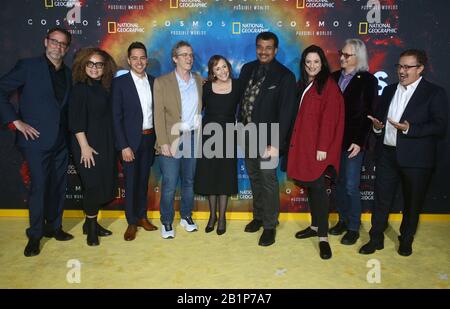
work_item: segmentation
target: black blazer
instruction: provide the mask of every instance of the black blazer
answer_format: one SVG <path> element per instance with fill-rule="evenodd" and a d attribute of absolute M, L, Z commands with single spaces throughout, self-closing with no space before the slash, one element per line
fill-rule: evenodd
<path fill-rule="evenodd" d="M 367 115 L 372 115 L 378 95 L 378 81 L 372 74 L 366 71 L 362 71 L 356 73 L 353 77 L 344 91 L 343 94 L 345 106 L 345 124 L 343 141 L 342 145 L 342 149 L 345 150 L 353 143 L 364 149 L 370 133 L 372 122 L 367 117 Z M 332 73 L 332 76 L 337 84 L 341 75 L 341 70 Z"/>
<path fill-rule="evenodd" d="M 295 108 L 297 99 L 296 92 L 296 83 L 294 74 L 275 59 L 270 64 L 266 77 L 261 87 L 260 92 L 254 104 L 254 109 L 252 113 L 252 122 L 256 124 L 267 123 L 268 135 L 267 144 L 271 146 L 270 129 L 270 124 L 279 123 L 279 148 L 280 154 L 285 154 L 288 148 L 290 128 L 295 120 L 296 112 Z M 258 65 L 258 60 L 246 64 L 242 67 L 239 78 L 242 89 L 246 89 L 249 81 L 254 70 Z M 239 110 L 238 116 L 238 120 L 241 121 L 241 114 Z"/>
<path fill-rule="evenodd" d="M 404 134 L 399 131 L 397 135 L 396 148 L 396 153 L 398 164 L 402 167 L 429 168 L 434 167 L 436 159 L 436 147 L 438 139 L 445 136 L 448 119 L 448 103 L 446 94 L 444 89 L 422 78 L 410 100 L 399 122 L 409 121 L 410 127 L 408 133 Z M 375 114 L 375 117 L 384 123 L 387 123 L 387 115 L 391 101 L 396 91 L 398 83 L 385 87 Z M 378 137 L 376 152 L 380 153 L 384 138 L 385 130 L 384 128 Z"/>
<path fill-rule="evenodd" d="M 44 56 L 19 60 L 14 68 L 8 73 L 0 78 L 0 118 L 2 123 L 6 124 L 19 119 L 30 125 L 40 132 L 39 138 L 26 140 L 23 134 L 16 134 L 17 144 L 22 147 L 31 147 L 46 150 L 53 148 L 58 135 L 60 124 L 65 128 L 67 124 L 67 104 L 72 82 L 70 69 L 64 66 L 64 71 L 66 78 L 66 89 L 63 101 L 61 105 L 56 100 L 49 70 L 48 62 L 45 55 Z M 9 95 L 19 88 L 19 98 L 20 96 L 17 113 L 9 100 Z"/>
<path fill-rule="evenodd" d="M 130 72 L 128 73 L 113 79 L 111 100 L 112 100 L 114 130 L 116 141 L 116 146 L 118 150 L 122 150 L 125 148 L 130 147 L 135 153 L 141 144 L 142 135 L 143 113 L 138 93 Z M 151 88 L 152 98 L 152 102 L 153 128 L 154 126 L 154 103 L 153 92 L 154 77 L 148 74 L 147 75 Z"/>

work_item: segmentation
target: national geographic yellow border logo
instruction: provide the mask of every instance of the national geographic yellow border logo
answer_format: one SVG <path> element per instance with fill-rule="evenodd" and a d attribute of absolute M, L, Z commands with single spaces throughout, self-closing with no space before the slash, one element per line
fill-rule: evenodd
<path fill-rule="evenodd" d="M 117 31 L 117 27 L 116 22 L 108 22 L 108 33 L 116 33 Z"/>
<path fill-rule="evenodd" d="M 301 9 L 305 8 L 305 0 L 296 0 L 296 7 L 297 9 Z"/>
<path fill-rule="evenodd" d="M 239 22 L 232 22 L 232 34 L 241 34 L 241 23 Z"/>
<path fill-rule="evenodd" d="M 360 34 L 367 34 L 368 32 L 368 22 L 361 22 L 359 23 L 358 32 Z"/>
<path fill-rule="evenodd" d="M 53 8 L 54 6 L 53 0 L 44 0 L 44 6 L 47 8 Z"/>
<path fill-rule="evenodd" d="M 170 0 L 170 7 L 171 9 L 175 9 L 179 7 L 179 0 Z"/>

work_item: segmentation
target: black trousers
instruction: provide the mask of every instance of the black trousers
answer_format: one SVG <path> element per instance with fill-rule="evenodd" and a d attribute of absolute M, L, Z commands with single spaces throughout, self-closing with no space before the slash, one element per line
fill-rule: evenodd
<path fill-rule="evenodd" d="M 262 159 L 260 157 L 256 158 L 246 158 L 245 161 L 247 172 L 249 176 L 253 197 L 253 219 L 262 221 L 264 229 L 274 229 L 278 223 L 278 218 L 280 206 L 279 195 L 279 187 L 276 168 L 270 169 L 261 168 L 261 163 Z"/>
<path fill-rule="evenodd" d="M 388 224 L 388 218 L 398 186 L 401 182 L 403 193 L 404 206 L 403 211 L 403 217 L 400 228 L 400 238 L 402 242 L 407 242 L 412 243 L 418 225 L 420 212 L 422 211 L 427 191 L 431 178 L 432 172 L 432 168 L 417 168 L 403 167 L 399 166 L 396 157 L 396 147 L 384 146 L 376 163 L 375 198 L 375 203 L 372 212 L 372 227 L 370 231 L 371 240 L 375 242 L 382 242 L 384 239 L 384 232 Z"/>
<path fill-rule="evenodd" d="M 325 171 L 319 178 L 311 182 L 299 181 L 296 183 L 307 189 L 308 197 L 308 202 L 311 212 L 312 221 L 311 226 L 318 227 L 318 237 L 328 237 L 328 226 L 329 204 L 329 200 L 326 192 Z"/>
<path fill-rule="evenodd" d="M 98 198 L 96 198 L 97 192 L 98 188 L 85 188 L 84 191 L 84 195 L 83 204 L 82 206 L 87 216 L 94 216 L 98 215 L 100 209 L 106 205 L 108 203 L 102 203 L 98 201 Z"/>

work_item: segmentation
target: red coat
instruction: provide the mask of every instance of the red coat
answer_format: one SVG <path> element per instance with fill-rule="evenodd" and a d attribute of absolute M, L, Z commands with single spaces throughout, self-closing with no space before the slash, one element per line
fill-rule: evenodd
<path fill-rule="evenodd" d="M 333 79 L 329 78 L 324 87 L 320 96 L 314 83 L 304 96 L 303 101 L 297 115 L 290 142 L 287 169 L 287 173 L 290 178 L 302 181 L 313 181 L 320 177 L 324 171 L 329 166 L 333 166 L 338 173 L 339 169 L 341 149 L 343 136 L 345 111 L 344 102 L 340 89 Z M 316 161 L 316 155 L 317 151 L 323 151 L 327 153 L 325 161 Z"/>

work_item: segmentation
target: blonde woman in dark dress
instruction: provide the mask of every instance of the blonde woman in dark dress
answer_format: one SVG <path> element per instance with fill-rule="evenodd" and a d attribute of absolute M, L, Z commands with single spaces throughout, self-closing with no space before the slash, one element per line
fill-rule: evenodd
<path fill-rule="evenodd" d="M 116 64 L 109 54 L 98 48 L 84 48 L 77 52 L 72 68 L 74 85 L 69 102 L 69 128 L 73 135 L 71 146 L 73 157 L 83 188 L 83 208 L 86 214 L 86 220 L 83 226 L 83 231 L 87 236 L 87 245 L 92 246 L 100 245 L 98 236 L 108 236 L 113 233 L 100 226 L 97 221 L 98 210 L 113 200 L 116 194 L 117 166 L 116 153 L 114 147 L 112 119 L 112 110 L 109 99 L 111 83 L 116 71 Z"/>

